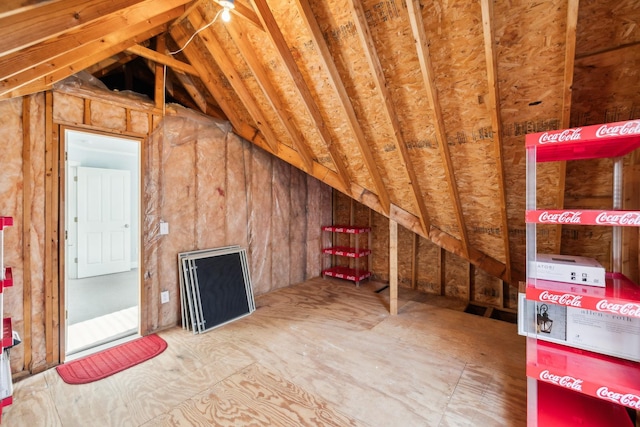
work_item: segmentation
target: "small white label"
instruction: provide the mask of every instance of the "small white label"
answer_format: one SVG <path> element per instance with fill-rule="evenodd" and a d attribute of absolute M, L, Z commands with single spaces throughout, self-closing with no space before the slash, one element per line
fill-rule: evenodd
<path fill-rule="evenodd" d="M 167 222 L 161 221 L 160 224 L 160 235 L 165 235 L 169 234 L 169 225 Z"/>
<path fill-rule="evenodd" d="M 169 302 L 169 291 L 162 291 L 161 294 L 161 303 L 164 304 Z"/>

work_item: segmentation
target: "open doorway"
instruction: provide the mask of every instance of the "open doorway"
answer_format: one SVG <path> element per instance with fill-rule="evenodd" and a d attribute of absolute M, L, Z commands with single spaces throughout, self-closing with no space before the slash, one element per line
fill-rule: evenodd
<path fill-rule="evenodd" d="M 139 272 L 140 238 L 140 140 L 69 129 L 64 129 L 66 159 L 65 170 L 65 243 L 64 254 L 65 276 L 63 293 L 65 308 L 65 359 L 69 359 L 88 354 L 125 339 L 137 337 L 139 330 L 139 314 L 140 276 Z"/>

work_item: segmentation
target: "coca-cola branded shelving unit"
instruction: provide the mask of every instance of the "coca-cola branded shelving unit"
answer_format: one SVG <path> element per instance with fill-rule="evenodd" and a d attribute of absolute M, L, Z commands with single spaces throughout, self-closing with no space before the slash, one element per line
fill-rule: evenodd
<path fill-rule="evenodd" d="M 640 120 L 622 122 L 530 134 L 526 136 L 527 166 L 526 219 L 527 247 L 527 274 L 526 291 L 521 297 L 519 323 L 525 322 L 541 313 L 529 311 L 533 300 L 537 306 L 577 308 L 589 314 L 594 313 L 598 316 L 619 316 L 630 319 L 640 318 L 640 287 L 621 274 L 622 256 L 622 227 L 640 227 L 640 211 L 622 211 L 622 175 L 623 157 L 640 147 Z M 640 360 L 640 348 L 634 348 L 632 357 L 622 358 L 541 340 L 543 334 L 538 331 L 527 334 L 528 426 L 575 426 L 633 426 L 626 408 L 640 410 L 640 363 L 629 359 Z M 606 274 L 606 286 L 601 288 L 572 283 L 553 282 L 536 278 L 537 242 L 536 224 L 612 226 L 612 271 Z M 611 210 L 542 210 L 536 208 L 536 164 L 542 162 L 595 159 L 613 157 L 613 201 Z M 543 323 L 545 319 L 538 317 L 538 322 Z"/>
<path fill-rule="evenodd" d="M 0 331 L 0 420 L 2 413 L 2 408 L 11 404 L 13 388 L 9 362 L 9 355 L 7 349 L 13 345 L 13 338 L 11 320 L 10 318 L 4 318 L 3 304 L 4 294 L 4 288 L 13 286 L 13 277 L 11 267 L 4 267 L 4 228 L 13 225 L 13 217 L 0 217 L 0 319 L 4 319 Z"/>
<path fill-rule="evenodd" d="M 353 267 L 349 266 L 332 265 L 328 268 L 322 270 L 323 277 L 329 276 L 355 282 L 356 286 L 359 286 L 360 281 L 370 277 L 371 273 L 366 269 L 361 268 L 360 261 L 363 258 L 368 258 L 371 254 L 370 227 L 365 227 L 334 225 L 321 227 L 323 232 L 338 233 L 344 233 L 354 236 L 354 246 L 334 246 L 323 248 L 322 252 L 326 255 L 331 255 L 332 260 L 337 256 L 349 258 L 353 260 Z M 368 243 L 366 247 L 361 246 L 360 238 L 364 233 L 368 236 Z M 367 268 L 370 264 L 367 261 Z"/>

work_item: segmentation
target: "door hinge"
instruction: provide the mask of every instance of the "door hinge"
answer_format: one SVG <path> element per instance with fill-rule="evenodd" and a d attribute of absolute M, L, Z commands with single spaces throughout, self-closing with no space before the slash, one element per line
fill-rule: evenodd
<path fill-rule="evenodd" d="M 74 258 L 74 263 L 78 263 L 78 258 Z"/>
<path fill-rule="evenodd" d="M 74 181 L 77 182 L 78 181 L 78 177 L 76 176 L 74 176 Z"/>
<path fill-rule="evenodd" d="M 74 222 L 77 223 L 78 221 L 78 217 L 74 217 Z"/>
<path fill-rule="evenodd" d="M 68 232 L 69 231 L 65 230 L 65 240 L 68 240 Z"/>

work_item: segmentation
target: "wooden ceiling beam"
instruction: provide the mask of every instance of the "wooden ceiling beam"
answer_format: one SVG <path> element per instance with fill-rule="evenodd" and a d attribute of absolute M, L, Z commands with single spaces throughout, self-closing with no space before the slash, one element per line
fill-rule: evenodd
<path fill-rule="evenodd" d="M 201 112 L 208 114 L 208 112 L 211 112 L 205 96 L 196 85 L 192 77 L 188 75 L 175 70 L 171 70 L 174 72 L 176 79 L 177 79 Z M 220 119 L 224 116 L 219 116 Z"/>
<path fill-rule="evenodd" d="M 105 19 L 104 17 L 143 2 L 145 0 L 66 0 L 46 3 L 36 7 L 25 10 L 18 14 L 0 18 L 0 40 L 2 40 L 2 51 L 0 55 L 5 55 L 34 44 L 69 31 L 74 28 L 85 25 L 95 20 Z"/>
<path fill-rule="evenodd" d="M 89 73 L 98 78 L 102 77 L 108 74 L 112 71 L 123 66 L 137 57 L 138 56 L 123 53 L 119 53 L 104 60 L 92 65 L 85 70 Z"/>
<path fill-rule="evenodd" d="M 298 0 L 296 2 L 300 15 L 303 19 L 313 41 L 327 75 L 328 79 L 339 99 L 347 118 L 347 122 L 350 127 L 361 153 L 375 187 L 376 192 L 381 201 L 384 215 L 388 216 L 390 209 L 390 199 L 388 191 L 383 181 L 363 131 L 361 127 L 350 99 L 318 23 L 314 15 L 308 0 Z"/>
<path fill-rule="evenodd" d="M 492 124 L 494 156 L 496 161 L 499 199 L 500 203 L 499 207 L 501 215 L 501 233 L 504 249 L 504 253 L 506 270 L 505 274 L 507 282 L 511 282 L 510 242 L 508 228 L 507 203 L 503 153 L 502 150 L 502 127 L 500 106 L 499 85 L 497 73 L 498 68 L 497 63 L 497 53 L 495 47 L 495 39 L 493 5 L 493 0 L 481 0 L 485 54 L 487 66 L 488 96 L 488 101 L 487 103 Z"/>
<path fill-rule="evenodd" d="M 336 145 L 332 143 L 332 138 L 320 111 L 318 106 L 314 100 L 310 90 L 307 85 L 283 36 L 268 5 L 265 0 L 253 0 L 254 7 L 260 20 L 276 50 L 294 84 L 297 91 L 313 121 L 328 152 L 337 170 L 338 175 L 343 183 L 343 188 L 349 189 L 351 181 L 344 161 Z"/>
<path fill-rule="evenodd" d="M 166 49 L 161 52 L 152 50 L 138 44 L 136 44 L 127 49 L 126 52 L 132 54 L 140 56 L 160 64 L 165 65 L 177 71 L 197 76 L 197 72 L 192 65 L 185 63 L 165 54 Z"/>
<path fill-rule="evenodd" d="M 274 132 L 256 101 L 245 84 L 229 58 L 217 39 L 213 30 L 209 27 L 199 33 L 199 37 L 203 40 L 203 44 L 219 67 L 240 99 L 269 145 L 272 153 L 277 153 L 278 149 L 278 138 Z M 201 14 L 191 14 L 188 19 L 195 28 L 200 28 L 204 23 Z"/>
<path fill-rule="evenodd" d="M 125 50 L 131 45 L 148 39 L 163 33 L 167 30 L 167 24 L 161 25 L 145 30 L 132 37 L 127 37 L 125 41 L 111 45 L 107 48 L 100 44 L 101 51 L 96 48 L 93 54 L 82 56 L 77 55 L 71 52 L 60 58 L 63 65 L 48 73 L 45 73 L 40 77 L 14 90 L 0 94 L 0 99 L 10 98 L 27 95 L 51 89 L 53 84 L 89 67 L 93 64 L 97 63 Z M 138 30 L 143 24 L 130 28 L 134 31 Z M 179 7 L 173 12 L 180 13 Z"/>
<path fill-rule="evenodd" d="M 415 205 L 418 210 L 422 229 L 424 234 L 427 234 L 430 227 L 430 218 L 420 188 L 419 182 L 409 155 L 391 97 L 380 61 L 377 54 L 374 43 L 366 18 L 364 8 L 359 0 L 350 0 L 352 12 L 364 53 L 368 61 L 379 97 L 383 102 L 383 109 L 392 128 L 395 137 L 393 141 L 400 155 L 400 160 L 408 175 Z"/>
<path fill-rule="evenodd" d="M 70 53 L 76 55 L 75 59 L 92 54 L 96 51 L 104 50 L 117 39 L 117 44 L 127 38 L 135 35 L 131 28 L 150 28 L 166 23 L 175 15 L 176 8 L 181 8 L 183 12 L 185 0 L 164 0 L 160 3 L 150 0 L 145 0 L 128 9 L 124 9 L 101 20 L 95 21 L 88 26 L 78 27 L 66 34 L 57 36 L 51 39 L 7 56 L 0 58 L 0 94 L 17 89 L 22 85 L 37 79 L 62 66 L 62 58 L 68 58 Z"/>
<path fill-rule="evenodd" d="M 231 37 L 257 81 L 264 94 L 292 141 L 294 146 L 303 160 L 304 164 L 303 170 L 310 173 L 313 169 L 313 154 L 305 143 L 304 137 L 295 124 L 295 119 L 284 106 L 276 89 L 268 77 L 264 68 L 253 53 L 253 48 L 248 41 L 244 33 L 238 29 L 236 23 L 232 22 L 225 25 Z"/>

